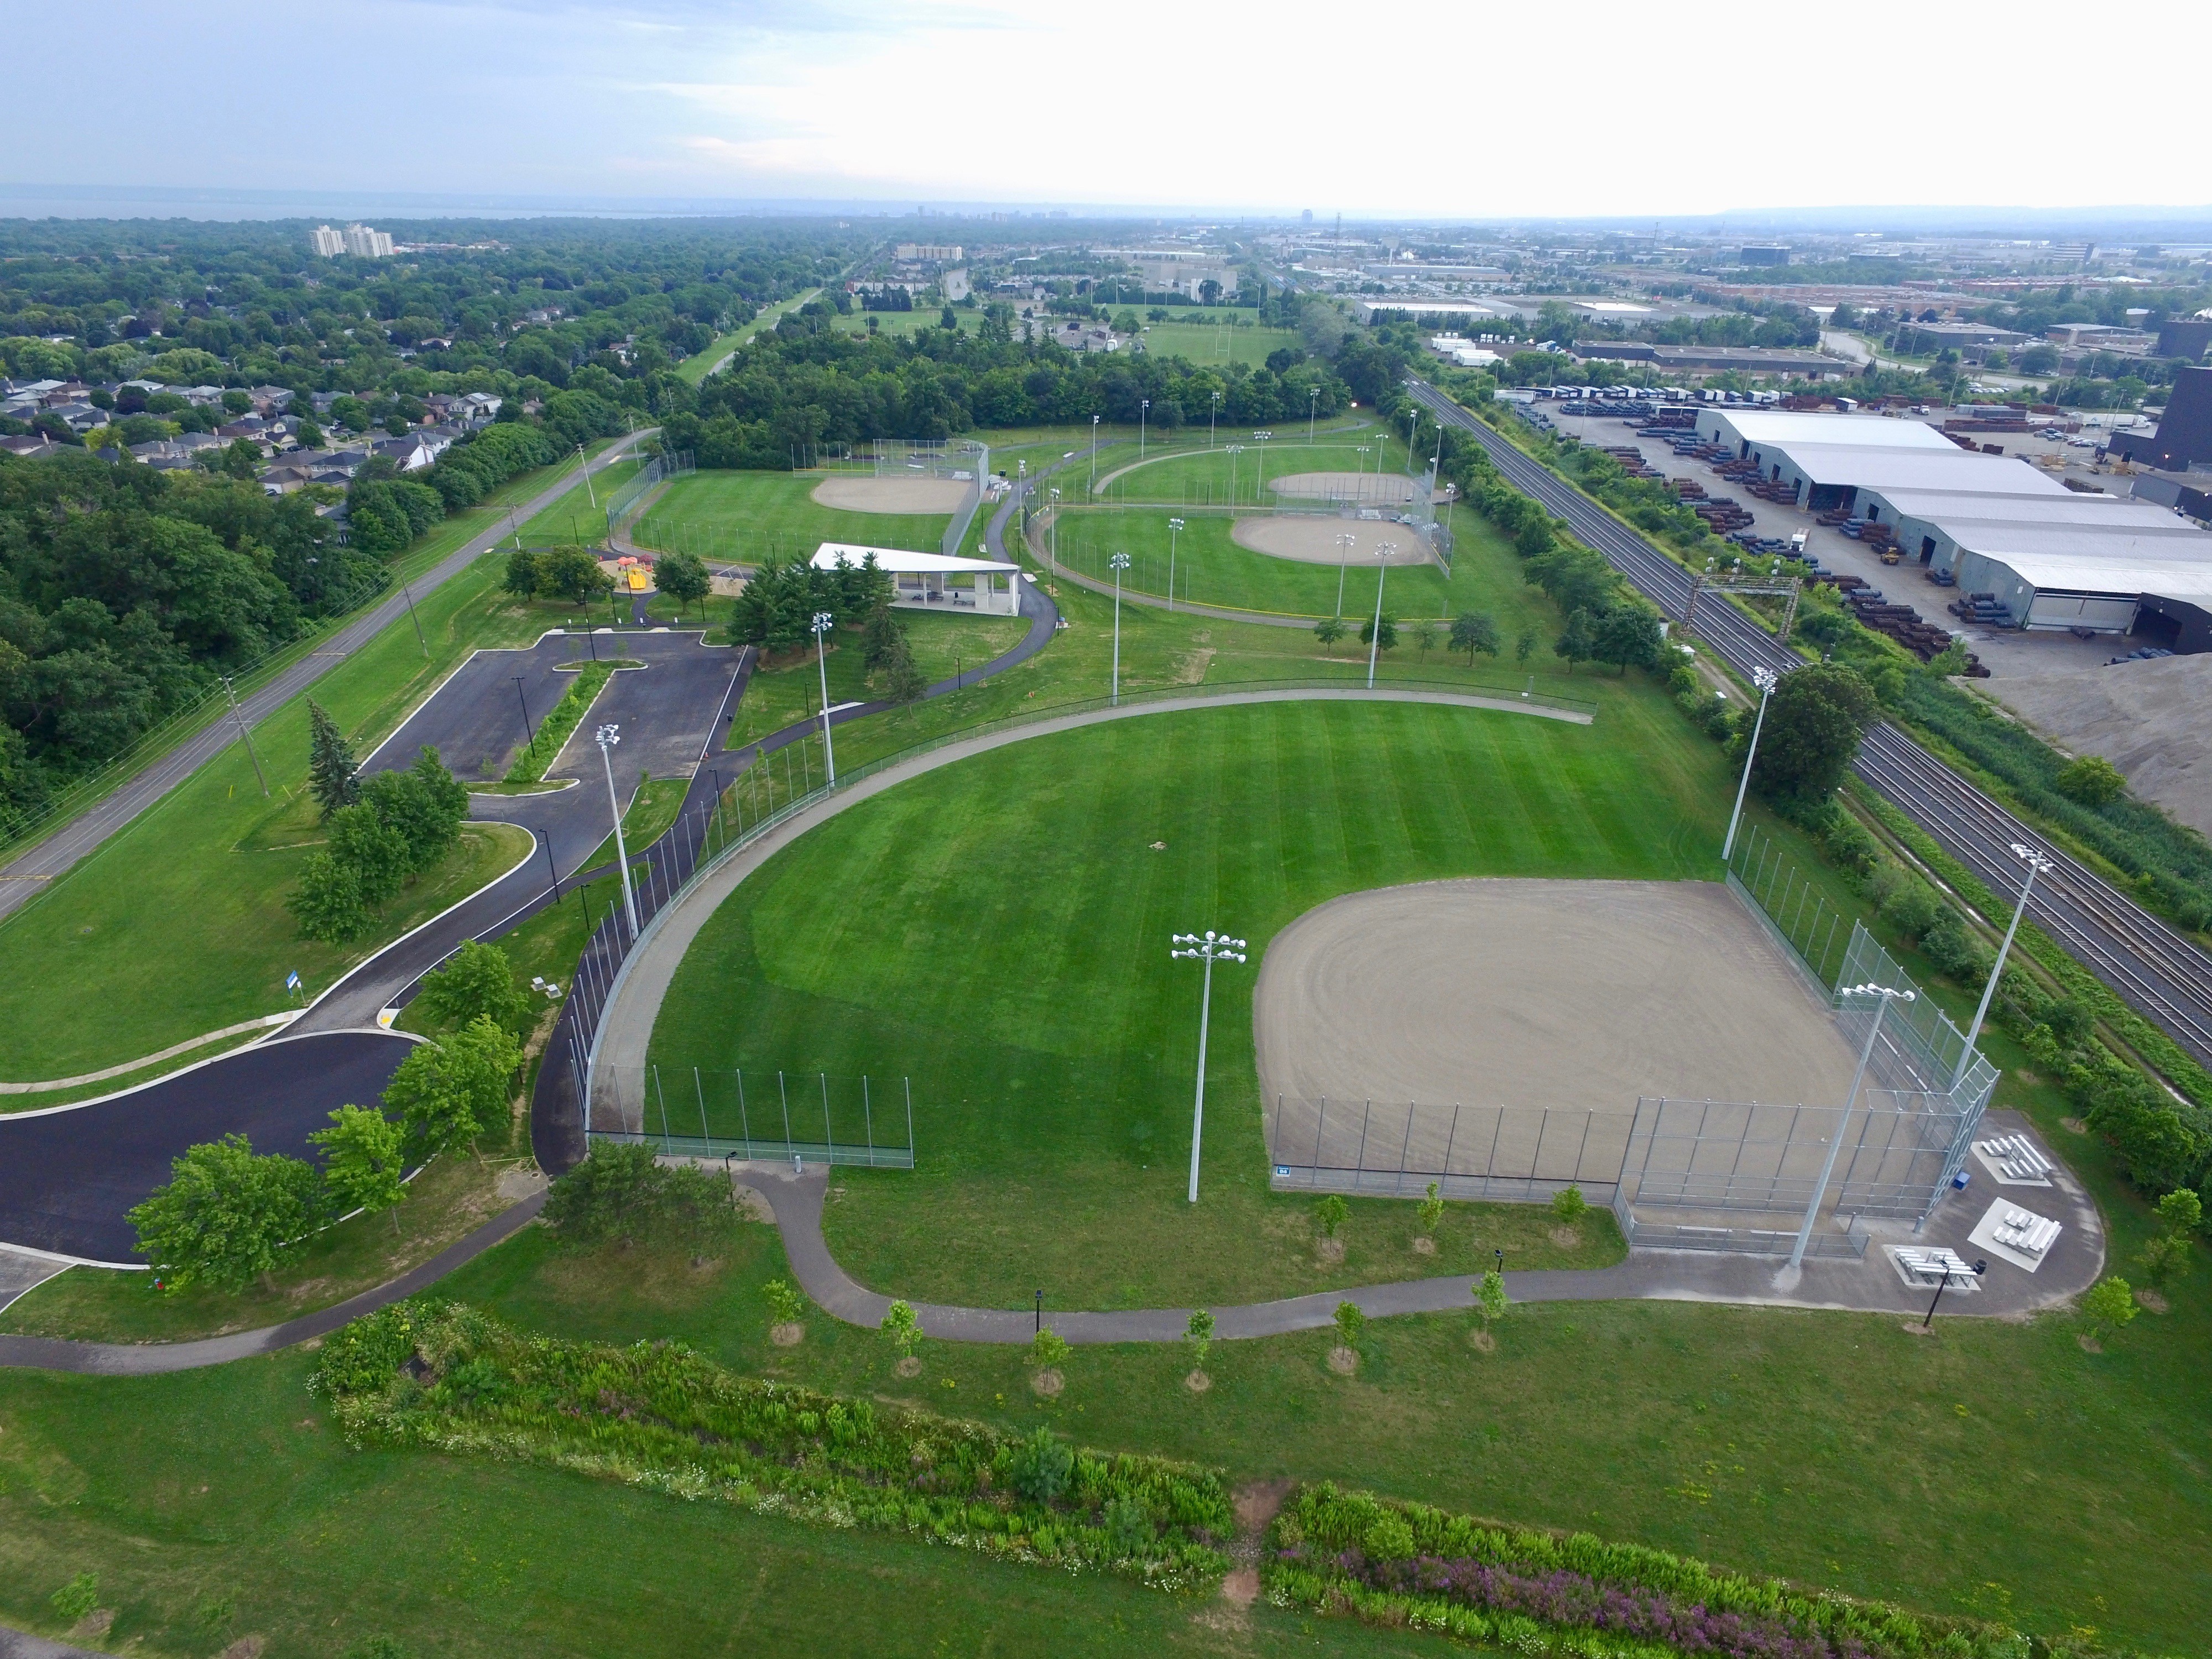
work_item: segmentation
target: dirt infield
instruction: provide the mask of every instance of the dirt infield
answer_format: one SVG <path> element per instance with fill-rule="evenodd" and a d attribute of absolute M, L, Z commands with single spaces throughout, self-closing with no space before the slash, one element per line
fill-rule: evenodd
<path fill-rule="evenodd" d="M 1268 483 L 1268 489 L 1283 497 L 1345 501 L 1378 506 L 1407 504 L 1419 498 L 1419 482 L 1398 474 L 1379 474 L 1340 471 L 1322 471 L 1286 475 Z"/>
<path fill-rule="evenodd" d="M 1277 1097 L 1452 1104 L 1628 1111 L 1640 1094 L 1786 1103 L 1838 1103 L 1847 1091 L 1856 1056 L 1808 981 L 1740 902 L 1719 884 L 1495 879 L 1436 882 L 1349 895 L 1301 915 L 1267 945 L 1255 994 L 1255 1054 L 1270 1111 Z"/>
<path fill-rule="evenodd" d="M 811 492 L 811 498 L 819 505 L 838 510 L 890 514 L 951 514 L 959 510 L 973 486 L 968 482 L 940 478 L 862 476 L 828 477 Z"/>
<path fill-rule="evenodd" d="M 1252 515 L 1237 519 L 1231 528 L 1231 539 L 1238 545 L 1268 556 L 1297 562 L 1334 565 L 1346 556 L 1337 541 L 1340 535 L 1355 538 L 1348 562 L 1371 567 L 1376 562 L 1376 549 L 1386 542 L 1395 548 L 1387 562 L 1394 567 L 1429 562 L 1431 556 L 1425 538 L 1412 527 L 1389 523 L 1328 516 L 1300 514 L 1284 516 Z"/>

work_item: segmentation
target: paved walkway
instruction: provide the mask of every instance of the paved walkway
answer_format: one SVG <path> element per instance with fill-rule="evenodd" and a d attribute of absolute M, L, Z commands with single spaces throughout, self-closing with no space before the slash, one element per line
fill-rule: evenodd
<path fill-rule="evenodd" d="M 238 738 L 237 722 L 217 719 L 185 739 L 82 813 L 0 868 L 0 919 L 22 907 Z M 240 711 L 249 726 L 264 720 L 342 661 L 409 614 L 406 594 L 392 592 L 240 701 Z M 508 535 L 508 514 L 421 576 L 411 580 L 408 589 L 419 599 L 466 568 Z M 524 520 L 550 506 L 575 485 L 576 476 L 562 470 L 546 488 L 511 515 Z M 617 441 L 590 464 L 601 470 L 659 428 L 653 428 Z"/>

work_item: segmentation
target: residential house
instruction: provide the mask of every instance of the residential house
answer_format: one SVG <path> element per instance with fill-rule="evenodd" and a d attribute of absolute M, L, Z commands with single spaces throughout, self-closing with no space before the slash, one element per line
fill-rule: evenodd
<path fill-rule="evenodd" d="M 24 459 L 41 459 L 52 454 L 63 447 L 40 434 L 0 436 L 0 453 L 5 453 Z"/>

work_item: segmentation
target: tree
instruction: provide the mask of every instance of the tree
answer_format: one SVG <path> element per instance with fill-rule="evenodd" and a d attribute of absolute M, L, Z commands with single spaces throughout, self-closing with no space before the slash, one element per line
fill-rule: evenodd
<path fill-rule="evenodd" d="M 435 749 L 425 746 L 407 770 L 379 773 L 362 786 L 362 798 L 385 829 L 399 837 L 404 848 L 405 873 L 416 873 L 431 866 L 455 844 L 468 810 L 468 790 L 444 767 Z"/>
<path fill-rule="evenodd" d="M 252 439 L 242 436 L 233 441 L 222 452 L 219 470 L 229 477 L 250 483 L 256 478 L 264 459 L 263 452 Z"/>
<path fill-rule="evenodd" d="M 951 306 L 948 304 L 940 308 L 939 327 L 949 331 L 957 331 L 959 325 L 958 318 Z"/>
<path fill-rule="evenodd" d="M 266 1287 L 284 1249 L 309 1233 L 322 1212 L 320 1183 L 316 1170 L 303 1161 L 278 1154 L 255 1155 L 246 1135 L 233 1133 L 218 1141 L 193 1146 L 173 1161 L 171 1180 L 127 1213 L 139 1237 L 136 1249 L 150 1261 L 167 1288 L 180 1289 L 199 1281 L 235 1293 L 258 1275 Z"/>
<path fill-rule="evenodd" d="M 1191 1346 L 1194 1367 L 1202 1370 L 1210 1349 L 1216 1326 L 1215 1317 L 1209 1310 L 1200 1309 L 1193 1311 L 1187 1324 L 1185 1340 Z"/>
<path fill-rule="evenodd" d="M 1385 614 L 1380 618 L 1378 650 L 1386 652 L 1395 648 L 1399 640 L 1395 619 Z M 1371 616 L 1362 623 L 1358 636 L 1361 644 L 1376 643 L 1378 629 L 1376 620 Z"/>
<path fill-rule="evenodd" d="M 1413 634 L 1421 660 L 1425 661 L 1426 652 L 1436 645 L 1439 632 L 1438 626 L 1433 620 L 1423 619 L 1413 625 Z"/>
<path fill-rule="evenodd" d="M 580 605 L 592 604 L 612 586 L 612 579 L 602 568 L 597 558 L 586 548 L 565 544 L 536 554 L 536 589 L 538 592 L 562 599 Z"/>
<path fill-rule="evenodd" d="M 2081 1297 L 2081 1312 L 2090 1323 L 2089 1340 L 2097 1341 L 2107 1329 L 2118 1329 L 2131 1322 L 2138 1311 L 2130 1285 L 2117 1276 L 2106 1276 Z"/>
<path fill-rule="evenodd" d="M 799 1322 L 805 1311 L 805 1299 L 799 1291 L 786 1279 L 777 1278 L 769 1280 L 763 1287 L 763 1296 L 769 1305 L 773 1324 L 786 1325 Z"/>
<path fill-rule="evenodd" d="M 902 633 L 897 638 L 885 670 L 885 691 L 888 701 L 897 706 L 908 706 L 921 700 L 927 691 L 927 684 Z"/>
<path fill-rule="evenodd" d="M 551 1183 L 541 1216 L 566 1240 L 592 1244 L 611 1238 L 631 1239 L 643 1235 L 654 1218 L 662 1170 L 651 1147 L 641 1144 L 617 1145 L 595 1142 L 586 1158 Z M 384 1097 L 390 1105 L 393 1095 L 388 1088 Z"/>
<path fill-rule="evenodd" d="M 1856 670 L 1842 663 L 1813 664 L 1784 676 L 1771 697 L 1753 770 L 1753 781 L 1769 798 L 1811 803 L 1826 799 L 1838 785 L 1857 752 L 1862 734 L 1875 718 L 1878 703 L 1872 688 Z"/>
<path fill-rule="evenodd" d="M 1465 611 L 1455 617 L 1448 640 L 1452 649 L 1467 653 L 1470 668 L 1477 652 L 1496 658 L 1502 647 L 1496 618 L 1487 612 Z"/>
<path fill-rule="evenodd" d="M 1366 1323 L 1366 1316 L 1355 1302 L 1341 1299 L 1336 1305 L 1333 1317 L 1340 1346 L 1348 1349 L 1354 1349 Z"/>
<path fill-rule="evenodd" d="M 1030 1359 L 1031 1364 L 1043 1369 L 1056 1367 L 1066 1358 L 1070 1352 L 1069 1345 L 1057 1332 L 1048 1327 L 1036 1331 L 1030 1349 Z"/>
<path fill-rule="evenodd" d="M 1515 649 L 1516 664 L 1525 667 L 1538 645 L 1540 637 L 1538 631 L 1533 625 L 1523 628 L 1516 636 Z"/>
<path fill-rule="evenodd" d="M 656 587 L 686 611 L 693 610 L 704 602 L 711 590 L 711 578 L 704 561 L 696 554 L 678 551 L 660 554 L 653 567 L 653 577 Z"/>
<path fill-rule="evenodd" d="M 2203 1207 L 2198 1194 L 2185 1187 L 2166 1194 L 2154 1209 L 2159 1228 L 2136 1258 L 2145 1267 L 2150 1285 L 2161 1290 L 2168 1281 L 2185 1275 L 2191 1265 L 2191 1237 L 2203 1224 Z"/>
<path fill-rule="evenodd" d="M 2083 755 L 2060 770 L 2056 781 L 2059 791 L 2077 802 L 2091 807 L 2101 807 L 2124 794 L 2127 780 L 2110 761 L 2098 755 Z"/>
<path fill-rule="evenodd" d="M 1316 1218 L 1327 1239 L 1334 1239 L 1337 1231 L 1348 1218 L 1350 1212 L 1346 1200 L 1340 1194 L 1328 1194 L 1316 1205 Z"/>
<path fill-rule="evenodd" d="M 420 1044 L 401 1063 L 382 1097 L 386 1109 L 399 1113 L 410 1152 L 419 1157 L 462 1147 L 504 1121 L 508 1102 L 508 1080 L 521 1061 L 520 1046 L 512 1035 L 481 1016 L 441 1042 Z"/>
<path fill-rule="evenodd" d="M 1312 630 L 1324 647 L 1325 654 L 1333 655 L 1334 646 L 1347 631 L 1346 625 L 1340 618 L 1333 617 L 1322 619 Z"/>
<path fill-rule="evenodd" d="M 325 1180 L 332 1198 L 334 1209 L 342 1213 L 358 1209 L 371 1215 L 392 1210 L 395 1235 L 400 1231 L 396 1209 L 405 1195 L 401 1127 L 380 1111 L 348 1104 L 331 1112 L 331 1127 L 311 1133 L 308 1140 L 324 1149 Z"/>
<path fill-rule="evenodd" d="M 312 420 L 302 417 L 295 434 L 297 441 L 304 449 L 319 450 L 324 447 L 327 441 L 325 434 L 320 426 Z"/>
<path fill-rule="evenodd" d="M 1594 654 L 1595 647 L 1592 621 L 1587 610 L 1577 608 L 1569 617 L 1563 631 L 1558 637 L 1553 647 L 1554 653 L 1566 662 L 1571 674 L 1578 661 L 1590 659 Z"/>
<path fill-rule="evenodd" d="M 1441 1220 L 1445 1206 L 1440 1194 L 1438 1182 L 1433 1181 L 1427 1183 L 1425 1195 L 1416 1207 L 1424 1234 L 1433 1235 Z"/>
<path fill-rule="evenodd" d="M 1588 1211 L 1589 1206 L 1578 1186 L 1571 1184 L 1554 1194 L 1552 1205 L 1555 1218 L 1563 1224 L 1571 1226 L 1579 1223 Z"/>
<path fill-rule="evenodd" d="M 336 811 L 359 800 L 358 767 L 346 738 L 326 711 L 311 698 L 307 705 L 310 719 L 310 755 L 309 788 L 319 805 L 322 819 L 326 823 Z"/>
<path fill-rule="evenodd" d="M 1631 665 L 1650 670 L 1657 666 L 1663 641 L 1657 615 L 1641 605 L 1623 605 L 1601 617 L 1593 633 L 1591 655 L 1595 660 L 1617 665 L 1624 676 Z"/>
<path fill-rule="evenodd" d="M 1851 330 L 1862 325 L 1858 314 L 1847 301 L 1838 304 L 1832 310 L 1829 318 L 1827 326 L 1833 330 Z"/>
<path fill-rule="evenodd" d="M 502 585 L 505 591 L 519 599 L 531 599 L 539 592 L 541 567 L 538 556 L 519 546 L 508 551 Z"/>
<path fill-rule="evenodd" d="M 1501 1273 L 1493 1267 L 1485 1272 L 1474 1291 L 1477 1313 L 1486 1330 L 1504 1317 L 1509 1305 Z"/>
<path fill-rule="evenodd" d="M 329 821 L 329 856 L 351 871 L 357 884 L 361 902 L 373 911 L 393 896 L 414 866 L 406 837 L 386 823 L 371 801 L 365 800 L 334 812 Z"/>
<path fill-rule="evenodd" d="M 862 650 L 864 668 L 871 672 L 888 665 L 898 647 L 906 640 L 906 631 L 888 601 L 878 601 L 868 609 L 863 629 Z"/>
<path fill-rule="evenodd" d="M 910 1304 L 903 1300 L 895 1300 L 889 1306 L 880 1325 L 881 1331 L 890 1338 L 903 1358 L 910 1358 L 923 1334 L 918 1320 Z"/>
<path fill-rule="evenodd" d="M 374 920 L 363 899 L 357 871 L 325 849 L 312 854 L 302 867 L 298 884 L 284 902 L 305 937 L 325 943 L 343 944 L 359 937 Z"/>
<path fill-rule="evenodd" d="M 534 1012 L 530 997 L 514 985 L 513 969 L 506 953 L 497 946 L 472 940 L 465 942 L 440 969 L 422 977 L 415 1001 L 415 1009 L 441 1026 L 461 1026 L 483 1017 L 505 1029 L 520 1031 Z"/>

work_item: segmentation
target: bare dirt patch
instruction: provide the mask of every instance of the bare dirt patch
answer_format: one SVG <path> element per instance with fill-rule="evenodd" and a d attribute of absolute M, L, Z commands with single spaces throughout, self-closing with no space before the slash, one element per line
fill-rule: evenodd
<path fill-rule="evenodd" d="M 1417 1254 L 1426 1255 L 1435 1255 L 1437 1249 L 1436 1240 L 1425 1234 L 1415 1237 L 1412 1243 L 1412 1249 Z"/>
<path fill-rule="evenodd" d="M 2061 1126 L 2071 1134 L 2084 1135 L 2089 1131 L 2086 1121 L 2078 1117 L 2069 1115 L 2061 1118 Z"/>
<path fill-rule="evenodd" d="M 1494 1353 L 1497 1346 L 1496 1340 L 1493 1334 L 1486 1328 L 1478 1328 L 1470 1333 L 1469 1344 L 1478 1351 L 1486 1353 Z"/>
<path fill-rule="evenodd" d="M 918 1357 L 908 1355 L 901 1358 L 894 1367 L 895 1374 L 903 1378 L 912 1378 L 921 1375 L 923 1364 Z"/>
<path fill-rule="evenodd" d="M 2133 1291 L 2133 1298 L 2141 1307 L 2154 1315 L 2163 1315 L 2170 1311 L 2170 1304 L 2165 1296 L 2157 1290 L 2147 1287 Z"/>
<path fill-rule="evenodd" d="M 1304 1115 L 1271 1127 L 1285 1162 L 1307 1162 L 1316 1132 L 1328 1137 L 1327 1162 L 1353 1162 L 1365 1101 L 1401 1103 L 1425 1103 L 1407 1138 L 1402 1104 L 1388 1121 L 1410 1169 L 1441 1168 L 1456 1103 L 1595 1109 L 1626 1117 L 1642 1094 L 1783 1103 L 1841 1098 L 1856 1057 L 1827 1008 L 1743 906 L 1717 883 L 1480 879 L 1426 883 L 1352 894 L 1306 912 L 1269 942 L 1254 996 L 1256 1057 L 1265 1100 L 1305 1103 Z M 1309 1108 L 1326 1097 L 1326 1121 Z"/>
<path fill-rule="evenodd" d="M 774 1212 L 767 1199 L 755 1188 L 738 1182 L 733 1188 L 735 1206 L 741 1218 L 746 1221 L 770 1224 L 774 1224 Z"/>
<path fill-rule="evenodd" d="M 1056 1398 L 1064 1390 L 1065 1380 L 1062 1372 L 1056 1368 L 1047 1368 L 1037 1372 L 1030 1379 L 1031 1389 L 1040 1396 L 1047 1399 Z"/>
<path fill-rule="evenodd" d="M 1250 515 L 1237 519 L 1231 529 L 1231 541 L 1253 551 L 1294 562 L 1334 565 L 1344 562 L 1371 568 L 1378 561 L 1378 549 L 1387 544 L 1394 549 L 1387 562 L 1393 567 L 1430 562 L 1431 557 L 1425 540 L 1412 526 L 1315 514 L 1277 516 Z M 1346 535 L 1353 539 L 1348 551 L 1337 539 Z"/>
<path fill-rule="evenodd" d="M 1301 500 L 1322 500 L 1372 506 L 1402 505 L 1417 500 L 1420 493 L 1420 482 L 1400 474 L 1363 472 L 1353 471 L 1320 471 L 1288 474 L 1269 483 L 1267 488 L 1279 496 Z"/>
<path fill-rule="evenodd" d="M 97 1607 L 86 1614 L 71 1627 L 70 1633 L 72 1637 L 97 1640 L 106 1636 L 114 1622 L 116 1613 L 112 1608 Z"/>
<path fill-rule="evenodd" d="M 772 1343 L 780 1347 L 794 1346 L 803 1340 L 805 1330 L 804 1324 L 796 1321 L 775 1323 L 771 1328 L 770 1335 Z"/>
<path fill-rule="evenodd" d="M 1551 1229 L 1549 1234 L 1550 1241 L 1557 1247 L 1564 1250 L 1572 1250 L 1579 1248 L 1583 1242 L 1582 1234 L 1578 1229 L 1568 1226 L 1560 1226 Z"/>
<path fill-rule="evenodd" d="M 908 477 L 837 477 L 826 479 L 811 492 L 811 498 L 819 505 L 837 510 L 887 514 L 951 514 L 960 508 L 973 486 L 969 482 L 943 478 Z"/>
<path fill-rule="evenodd" d="M 1332 1347 L 1328 1357 L 1329 1369 L 1339 1375 L 1348 1376 L 1355 1372 L 1358 1364 L 1358 1357 L 1356 1351 L 1341 1346 Z"/>
<path fill-rule="evenodd" d="M 1194 1394 L 1202 1394 L 1209 1390 L 1212 1385 L 1212 1378 L 1201 1370 L 1193 1369 L 1183 1380 L 1185 1388 Z"/>
<path fill-rule="evenodd" d="M 1345 1259 L 1346 1242 L 1340 1238 L 1322 1238 L 1315 1243 L 1316 1255 L 1323 1262 L 1340 1263 Z"/>

